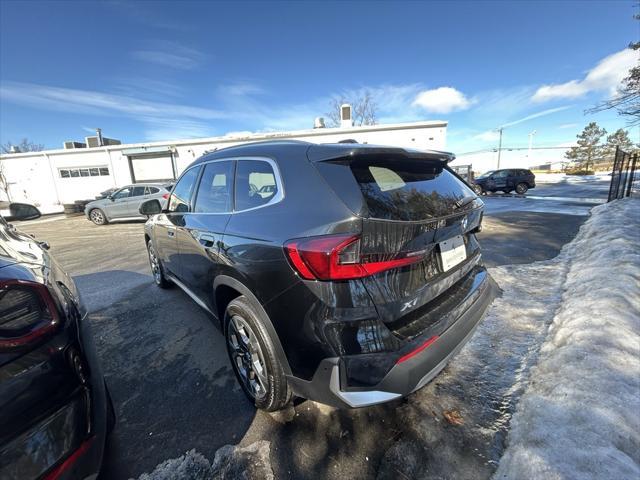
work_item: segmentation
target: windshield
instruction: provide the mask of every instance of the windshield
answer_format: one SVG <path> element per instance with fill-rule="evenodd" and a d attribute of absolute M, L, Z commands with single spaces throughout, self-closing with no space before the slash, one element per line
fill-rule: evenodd
<path fill-rule="evenodd" d="M 484 178 L 488 177 L 496 171 L 488 171 L 477 177 L 478 178 Z"/>

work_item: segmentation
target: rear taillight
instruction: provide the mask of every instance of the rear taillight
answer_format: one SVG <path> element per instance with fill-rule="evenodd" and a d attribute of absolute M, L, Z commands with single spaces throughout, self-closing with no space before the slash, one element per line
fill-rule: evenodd
<path fill-rule="evenodd" d="M 366 277 L 387 270 L 420 262 L 424 256 L 420 252 L 402 253 L 383 261 L 376 260 L 373 255 L 361 255 L 360 248 L 360 238 L 356 235 L 332 235 L 291 240 L 285 243 L 284 248 L 293 267 L 302 278 L 312 280 L 345 280 Z"/>
<path fill-rule="evenodd" d="M 162 195 L 162 198 L 166 200 L 167 199 L 168 199 L 170 195 L 169 193 L 166 193 Z"/>
<path fill-rule="evenodd" d="M 34 344 L 56 331 L 60 324 L 60 320 L 52 297 L 46 286 L 34 282 L 18 280 L 10 280 L 8 281 L 0 281 L 0 351 L 4 351 L 29 346 Z"/>

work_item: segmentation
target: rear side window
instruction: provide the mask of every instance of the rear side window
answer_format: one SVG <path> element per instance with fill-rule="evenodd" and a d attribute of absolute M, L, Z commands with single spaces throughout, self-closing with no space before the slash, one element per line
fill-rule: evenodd
<path fill-rule="evenodd" d="M 143 196 L 145 191 L 145 187 L 143 186 L 137 186 L 135 187 L 134 187 L 132 192 L 130 196 L 132 197 Z"/>
<path fill-rule="evenodd" d="M 240 211 L 265 205 L 275 198 L 279 191 L 275 175 L 273 168 L 269 162 L 257 160 L 239 160 L 237 164 L 235 186 L 235 210 Z"/>
<path fill-rule="evenodd" d="M 210 213 L 222 213 L 231 211 L 231 200 L 233 169 L 233 161 L 221 161 L 207 164 L 202 175 L 193 212 Z"/>
<path fill-rule="evenodd" d="M 152 187 L 148 186 L 145 191 L 145 195 L 147 195 L 159 193 L 159 188 L 155 187 Z"/>
<path fill-rule="evenodd" d="M 461 200 L 474 197 L 473 192 L 438 162 L 392 159 L 387 160 L 373 159 L 369 160 L 365 158 L 350 163 L 351 170 L 359 186 L 368 208 L 370 217 L 383 219 L 408 221 L 423 220 L 452 213 L 461 204 Z"/>
<path fill-rule="evenodd" d="M 173 212 L 189 212 L 189 204 L 195 185 L 200 169 L 200 167 L 196 167 L 189 170 L 184 174 L 176 185 L 170 198 L 168 211 Z"/>

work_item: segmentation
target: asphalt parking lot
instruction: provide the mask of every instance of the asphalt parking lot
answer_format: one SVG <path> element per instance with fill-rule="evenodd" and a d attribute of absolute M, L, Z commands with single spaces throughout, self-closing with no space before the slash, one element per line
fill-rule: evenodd
<path fill-rule="evenodd" d="M 402 431 L 401 418 L 395 413 L 405 400 L 381 406 L 351 411 L 334 411 L 310 402 L 301 402 L 287 411 L 274 415 L 256 412 L 246 399 L 238 386 L 228 361 L 223 338 L 210 318 L 179 289 L 160 290 L 152 283 L 144 243 L 142 222 L 122 222 L 99 227 L 80 216 L 67 218 L 47 218 L 18 225 L 22 230 L 50 243 L 51 250 L 61 264 L 74 278 L 88 308 L 106 379 L 112 393 L 118 417 L 118 426 L 109 442 L 101 478 L 114 479 L 136 477 L 166 459 L 176 457 L 193 448 L 212 459 L 217 449 L 226 444 L 248 444 L 261 439 L 272 440 L 271 459 L 276 478 L 376 478 L 382 456 L 395 442 Z M 479 236 L 487 266 L 534 262 L 554 257 L 565 243 L 573 238 L 595 201 L 580 200 L 604 198 L 601 183 L 581 186 L 578 194 L 571 184 L 536 188 L 536 196 L 542 196 L 547 192 L 552 199 L 485 197 L 487 208 L 483 231 Z M 486 468 L 477 475 L 486 478 L 492 471 L 491 464 L 485 461 Z M 493 448 L 485 454 L 496 457 L 500 449 Z M 462 446 L 469 439 L 459 438 Z"/>

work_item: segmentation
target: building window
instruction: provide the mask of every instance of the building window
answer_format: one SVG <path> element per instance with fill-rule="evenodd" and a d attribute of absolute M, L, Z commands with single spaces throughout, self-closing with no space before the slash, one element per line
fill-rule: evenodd
<path fill-rule="evenodd" d="M 89 167 L 67 168 L 59 168 L 59 174 L 61 178 L 68 178 L 102 176 L 109 176 L 110 172 L 108 166 L 99 166 L 95 167 Z"/>

